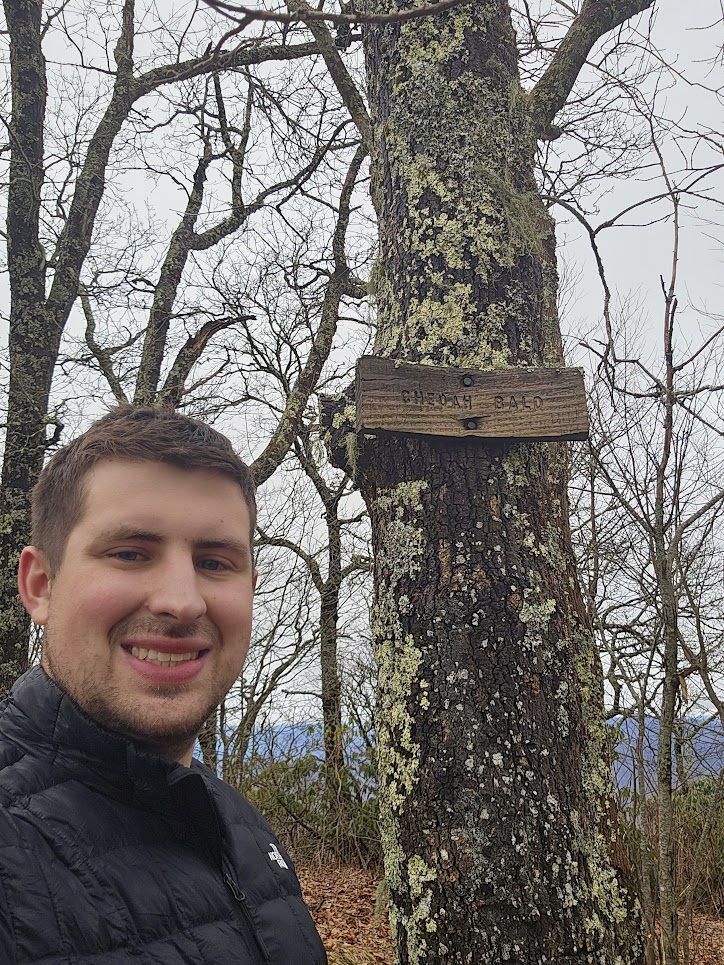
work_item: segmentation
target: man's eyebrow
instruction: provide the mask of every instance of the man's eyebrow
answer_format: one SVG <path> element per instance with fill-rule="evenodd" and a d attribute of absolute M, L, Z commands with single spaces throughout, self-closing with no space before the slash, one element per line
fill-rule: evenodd
<path fill-rule="evenodd" d="M 134 540 L 155 543 L 161 543 L 162 539 L 161 534 L 129 525 L 110 528 L 99 533 L 96 539 L 97 542 L 111 542 L 119 540 Z"/>
<path fill-rule="evenodd" d="M 230 550 L 242 556 L 250 556 L 250 548 L 245 542 L 231 538 L 227 539 L 211 540 L 202 540 L 195 544 L 196 549 L 211 550 Z"/>

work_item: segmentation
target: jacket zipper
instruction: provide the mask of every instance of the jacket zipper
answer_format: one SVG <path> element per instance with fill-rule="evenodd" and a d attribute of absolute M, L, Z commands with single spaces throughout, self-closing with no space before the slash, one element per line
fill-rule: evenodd
<path fill-rule="evenodd" d="M 240 890 L 236 882 L 228 872 L 224 870 L 223 875 L 224 881 L 238 904 L 245 922 L 253 937 L 264 962 L 271 965 L 271 958 L 262 938 L 259 934 L 247 903 L 246 894 Z"/>

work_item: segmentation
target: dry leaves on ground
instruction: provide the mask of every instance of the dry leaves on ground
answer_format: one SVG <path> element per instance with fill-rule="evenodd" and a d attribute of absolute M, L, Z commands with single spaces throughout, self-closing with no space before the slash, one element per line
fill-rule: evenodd
<path fill-rule="evenodd" d="M 309 867 L 297 868 L 303 891 L 329 956 L 329 965 L 392 965 L 390 934 L 385 908 L 380 914 L 375 912 L 376 898 L 380 877 L 379 872 L 353 867 L 324 866 L 319 868 Z"/>
<path fill-rule="evenodd" d="M 694 917 L 691 936 L 691 959 L 692 965 L 724 965 L 724 920 L 700 915 Z"/>
<path fill-rule="evenodd" d="M 328 865 L 321 867 L 302 867 L 298 869 L 303 891 L 329 956 L 329 965 L 393 965 L 389 928 L 385 910 L 375 912 L 380 876 L 378 872 L 354 867 L 337 867 Z M 724 965 L 724 920 L 702 916 L 694 916 L 691 937 L 691 965 Z"/>

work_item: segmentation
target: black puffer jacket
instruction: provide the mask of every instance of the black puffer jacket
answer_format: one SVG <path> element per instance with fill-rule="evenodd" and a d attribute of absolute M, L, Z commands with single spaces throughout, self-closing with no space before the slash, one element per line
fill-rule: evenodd
<path fill-rule="evenodd" d="M 125 739 L 97 726 L 38 668 L 23 676 L 0 710 L 0 964 L 80 965 L 320 965 L 327 959 L 304 902 L 290 860 L 256 810 L 197 761 L 190 769 L 144 752 Z"/>

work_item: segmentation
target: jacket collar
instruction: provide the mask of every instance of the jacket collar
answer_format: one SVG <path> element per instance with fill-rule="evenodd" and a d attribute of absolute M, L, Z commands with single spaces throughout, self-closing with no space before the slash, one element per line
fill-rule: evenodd
<path fill-rule="evenodd" d="M 0 733 L 31 757 L 52 760 L 54 765 L 72 772 L 82 782 L 109 796 L 163 813 L 178 814 L 178 793 L 191 777 L 199 780 L 205 768 L 194 761 L 191 769 L 148 752 L 126 737 L 102 727 L 80 709 L 67 693 L 63 690 L 39 667 L 34 667 L 17 681 L 8 697 L 0 706 Z"/>

